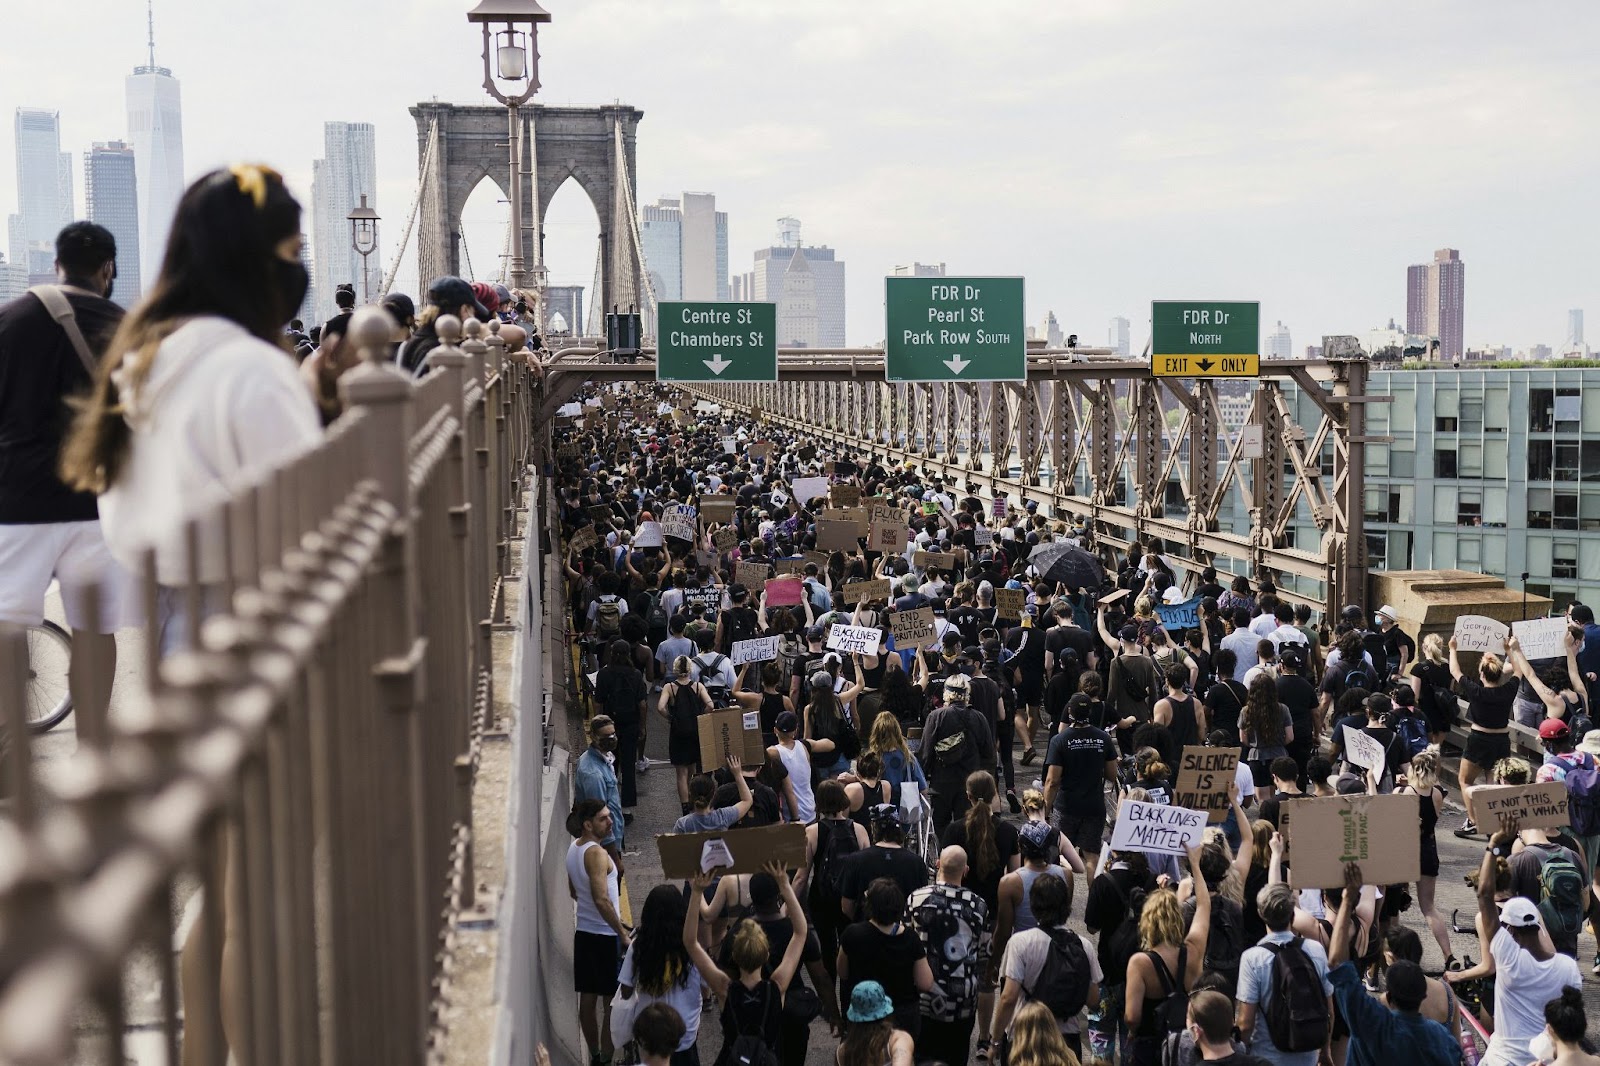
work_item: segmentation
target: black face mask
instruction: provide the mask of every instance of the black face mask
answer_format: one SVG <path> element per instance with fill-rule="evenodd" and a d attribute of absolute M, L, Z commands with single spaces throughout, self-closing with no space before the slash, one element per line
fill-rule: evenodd
<path fill-rule="evenodd" d="M 290 261 L 275 259 L 273 265 L 275 280 L 280 297 L 284 301 L 282 317 L 285 322 L 292 318 L 303 302 L 307 293 L 309 285 L 308 271 L 300 261 Z"/>

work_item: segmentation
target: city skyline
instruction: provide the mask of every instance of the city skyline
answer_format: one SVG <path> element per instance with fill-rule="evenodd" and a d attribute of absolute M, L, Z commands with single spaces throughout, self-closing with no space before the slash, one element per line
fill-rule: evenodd
<path fill-rule="evenodd" d="M 96 142 L 84 156 L 84 175 L 87 218 L 109 230 L 116 242 L 116 275 L 111 299 L 124 308 L 131 308 L 142 295 L 141 237 L 138 204 L 135 150 L 125 141 Z"/>
<path fill-rule="evenodd" d="M 1566 309 L 1593 304 L 1599 284 L 1580 249 L 1593 238 L 1594 218 L 1578 176 L 1592 171 L 1600 148 L 1566 135 L 1600 94 L 1600 75 L 1579 54 L 1600 13 L 1581 2 L 1556 3 L 1549 14 L 1575 30 L 1553 42 L 1480 0 L 1455 5 L 1448 21 L 1365 3 L 1293 16 L 1225 3 L 1203 14 L 1180 5 L 1022 4 L 977 26 L 957 5 L 934 2 L 912 26 L 893 11 L 824 3 L 803 9 L 754 1 L 731 10 L 692 0 L 670 16 L 702 20 L 709 65 L 666 80 L 654 37 L 669 14 L 639 1 L 550 2 L 553 22 L 540 33 L 545 102 L 622 99 L 642 108 L 639 188 L 717 188 L 737 262 L 779 213 L 805 216 L 852 263 L 849 339 L 872 340 L 881 332 L 881 278 L 914 254 L 936 254 L 956 273 L 1016 273 L 1027 277 L 1029 322 L 1053 307 L 1066 331 L 1094 337 L 1112 316 L 1130 317 L 1132 350 L 1143 350 L 1150 299 L 1214 295 L 1261 300 L 1263 321 L 1284 320 L 1303 341 L 1373 328 L 1405 312 L 1393 277 L 1423 249 L 1457 246 L 1475 265 L 1465 344 L 1560 345 Z M 289 0 L 263 11 L 223 12 L 191 0 L 164 0 L 162 60 L 186 80 L 186 178 L 236 158 L 262 159 L 283 169 L 310 212 L 310 160 L 319 157 L 319 123 L 357 100 L 379 128 L 379 197 L 395 211 L 413 196 L 417 148 L 405 105 L 432 97 L 483 104 L 476 39 L 456 2 L 402 3 L 363 47 L 409 49 L 429 41 L 429 63 L 391 64 L 381 100 L 332 35 L 307 34 L 329 6 Z M 58 15 L 25 7 L 0 48 L 0 67 L 16 78 L 15 103 L 60 110 L 66 146 L 119 137 L 101 103 L 122 71 L 143 62 L 144 10 L 108 0 L 87 0 L 81 12 L 111 43 L 104 73 L 66 74 L 54 56 Z M 580 202 L 583 232 L 570 251 L 551 233 L 551 275 L 590 280 L 593 210 Z M 319 74 L 259 93 L 259 76 L 269 55 L 292 55 Z M 1148 64 L 1147 41 L 1160 40 L 1161 72 L 1132 86 L 1106 76 L 1126 63 Z M 953 153 L 933 125 L 970 130 L 997 151 Z M 1298 60 L 1239 80 L 1226 72 L 1288 47 Z M 744 87 L 709 125 L 701 102 L 730 83 Z M 1068 69 L 1041 60 L 1065 38 L 1087 58 Z M 246 38 L 262 64 L 246 63 L 214 41 Z M 1037 145 L 1039 123 L 1065 121 L 1075 134 Z M 784 93 L 788 66 L 807 70 L 804 98 Z M 1004 142 L 1031 145 L 1021 166 L 1001 166 Z M 12 177 L 0 166 L 0 213 L 17 203 Z M 1418 40 L 1426 40 L 1428 79 L 1409 77 Z M 1508 75 L 1510 94 L 1475 75 L 1487 64 Z M 1396 137 L 1427 167 L 1394 166 Z M 777 49 L 737 46 L 785 26 Z M 1302 252 L 1293 272 L 1273 266 L 1286 243 Z M 915 102 L 937 83 L 943 103 L 936 114 Z M 618 60 L 599 67 L 584 61 L 599 46 Z M 399 286 L 416 293 L 415 266 L 405 264 Z M 1370 18 L 1382 11 L 1391 32 L 1374 37 Z M 1352 49 L 1366 57 L 1357 71 L 1344 61 Z M 1044 202 L 1072 203 L 1070 211 L 1040 210 Z"/>

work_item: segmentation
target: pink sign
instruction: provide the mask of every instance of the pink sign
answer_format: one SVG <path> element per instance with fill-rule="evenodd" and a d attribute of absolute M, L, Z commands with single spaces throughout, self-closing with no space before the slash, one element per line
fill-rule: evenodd
<path fill-rule="evenodd" d="M 800 606 L 803 602 L 804 592 L 802 579 L 797 577 L 786 577 L 766 580 L 765 585 L 766 606 Z"/>

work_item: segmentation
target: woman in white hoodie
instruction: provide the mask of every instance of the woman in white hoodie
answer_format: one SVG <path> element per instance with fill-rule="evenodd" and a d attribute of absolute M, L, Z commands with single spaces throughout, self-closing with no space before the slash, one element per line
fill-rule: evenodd
<path fill-rule="evenodd" d="M 301 261 L 300 208 L 277 173 L 262 166 L 238 165 L 199 178 L 185 193 L 178 208 L 159 277 L 145 298 L 122 322 L 62 454 L 62 477 L 77 489 L 97 492 L 107 544 L 118 561 L 138 573 L 145 549 L 155 548 L 161 593 L 160 642 L 164 653 L 183 643 L 191 620 L 182 618 L 179 588 L 189 579 L 183 526 L 201 517 L 199 579 L 208 588 L 220 588 L 225 576 L 221 525 L 205 520 L 217 505 L 270 469 L 313 447 L 322 434 L 317 410 L 286 346 L 283 329 L 304 299 L 308 279 Z M 207 977 L 198 937 L 190 937 L 182 955 L 182 980 L 188 1024 L 183 1051 L 184 1066 L 199 1066 L 205 1043 L 198 1034 L 205 1015 L 194 995 Z M 236 1037 L 242 990 L 233 988 L 234 913 L 223 905 L 224 938 L 221 998 L 225 1032 Z M 237 876 L 237 837 L 223 849 L 228 858 L 217 884 L 224 887 Z M 235 1057 L 245 1062 L 234 1038 Z"/>
<path fill-rule="evenodd" d="M 203 585 L 219 585 L 225 578 L 221 524 L 205 521 L 214 508 L 262 474 L 315 445 L 321 435 L 318 412 L 285 345 L 283 328 L 304 299 L 308 281 L 301 259 L 300 208 L 275 171 L 256 165 L 237 165 L 205 175 L 188 189 L 178 207 L 160 275 L 144 299 L 124 320 L 63 452 L 62 473 L 70 485 L 97 493 L 109 551 L 125 566 L 139 573 L 144 550 L 155 548 L 162 595 L 161 644 L 164 652 L 181 644 L 188 627 L 174 590 L 188 580 L 184 523 L 201 517 L 199 576 Z"/>

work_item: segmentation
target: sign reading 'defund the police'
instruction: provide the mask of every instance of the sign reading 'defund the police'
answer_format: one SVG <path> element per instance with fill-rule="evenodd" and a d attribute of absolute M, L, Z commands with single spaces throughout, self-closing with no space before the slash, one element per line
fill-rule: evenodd
<path fill-rule="evenodd" d="M 657 381 L 718 382 L 773 382 L 777 380 L 776 312 L 774 303 L 670 302 L 659 305 L 657 336 Z"/>
<path fill-rule="evenodd" d="M 1021 381 L 1027 378 L 1023 298 L 1024 278 L 1018 277 L 932 278 L 890 277 L 886 279 L 886 378 L 890 381 Z"/>
<path fill-rule="evenodd" d="M 1151 365 L 1154 376 L 1203 377 L 1258 377 L 1260 372 L 1259 303 L 1253 302 L 1180 301 L 1153 301 Z"/>

